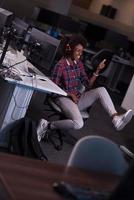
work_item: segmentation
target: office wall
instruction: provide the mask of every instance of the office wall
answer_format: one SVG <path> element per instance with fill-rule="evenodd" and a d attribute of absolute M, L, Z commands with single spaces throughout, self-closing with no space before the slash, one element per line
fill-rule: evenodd
<path fill-rule="evenodd" d="M 13 12 L 16 16 L 21 17 L 29 17 L 27 18 L 31 17 L 33 10 L 33 9 L 36 4 L 33 0 L 20 1 L 16 0 L 8 0 L 4 1 L 4 2 L 1 7 L 2 7 Z"/>
<path fill-rule="evenodd" d="M 1 7 L 4 7 L 14 12 L 18 16 L 24 17 L 23 16 L 29 17 L 33 14 L 32 13 L 34 6 L 37 6 L 44 7 L 57 12 L 63 14 L 67 15 L 69 13 L 75 16 L 75 14 L 85 17 L 85 15 L 87 19 L 90 18 L 90 12 L 93 13 L 95 13 L 99 15 L 101 8 L 103 4 L 107 5 L 111 5 L 116 8 L 118 9 L 116 16 L 115 21 L 134 27 L 134 0 L 92 0 L 89 9 L 82 9 L 79 7 L 71 5 L 72 4 L 72 0 L 25 0 L 22 1 L 18 0 L 1 0 L 0 3 Z M 99 20 L 99 17 L 101 18 L 101 16 L 99 16 L 98 15 L 96 20 Z"/>
<path fill-rule="evenodd" d="M 126 0 L 128 1 L 124 0 L 125 1 L 121 0 L 115 0 L 117 1 L 113 1 L 113 7 L 115 7 L 119 10 L 118 11 L 116 15 L 116 20 L 117 20 L 128 25 L 133 26 L 134 26 L 134 0 Z"/>
<path fill-rule="evenodd" d="M 102 6 L 103 4 L 108 5 L 112 5 L 113 1 L 114 0 L 98 0 L 100 1 L 96 0 L 93 0 L 89 9 L 91 12 L 98 13 L 99 15 Z"/>
<path fill-rule="evenodd" d="M 3 7 L 12 11 L 18 16 L 21 17 L 25 17 L 29 18 L 32 16 L 33 8 L 36 6 L 47 8 L 66 15 L 68 14 L 74 17 L 80 19 L 78 18 L 84 19 L 95 24 L 111 29 L 123 34 L 127 35 L 130 39 L 134 41 L 134 11 L 133 13 L 134 7 L 134 1 L 132 0 L 92 0 L 89 9 L 85 9 L 72 5 L 71 6 L 72 0 L 22 0 L 24 1 L 16 0 L 1 0 L 0 3 L 1 7 Z M 116 16 L 117 17 L 113 20 L 108 18 L 100 15 L 100 11 L 103 4 L 110 5 L 118 9 Z"/>
<path fill-rule="evenodd" d="M 69 11 L 72 1 L 73 0 L 46 0 L 45 2 L 46 8 L 50 8 L 49 9 L 65 15 L 67 15 Z M 42 0 L 43 2 L 45 1 L 43 0 Z"/>
<path fill-rule="evenodd" d="M 117 8 L 117 12 L 115 17 L 115 21 L 116 20 L 122 23 L 132 26 L 134 26 L 134 1 L 132 0 L 126 0 L 128 1 L 124 0 L 125 1 L 121 0 L 93 0 L 93 1 L 89 9 L 91 11 L 95 13 L 98 13 L 99 15 L 102 6 L 103 4 L 107 5 L 111 5 L 115 8 Z"/>
<path fill-rule="evenodd" d="M 6 1 L 1 1 L 1 7 L 5 8 L 14 12 L 15 14 L 16 15 L 20 17 L 26 17 L 30 18 L 32 14 L 33 10 L 34 7 L 37 6 L 47 8 L 49 9 L 65 15 L 67 15 L 71 5 L 72 1 L 73 0 L 21 0 L 23 1 L 17 0 L 4 0 Z"/>
<path fill-rule="evenodd" d="M 99 14 L 102 6 L 103 4 L 108 5 L 110 5 L 117 9 L 117 12 L 114 20 L 127 25 L 134 27 L 134 0 L 98 0 L 92 0 L 92 1 L 89 8 L 87 9 L 82 9 L 82 11 L 81 8 L 72 5 L 70 10 L 71 14 L 76 13 L 76 11 L 82 15 L 83 14 L 88 16 L 91 13 L 89 12 Z"/>
<path fill-rule="evenodd" d="M 80 18 L 89 22 L 92 23 L 99 25 L 125 35 L 128 36 L 129 39 L 134 41 L 134 11 L 133 13 L 134 7 L 134 1 L 132 0 L 108 0 L 92 0 L 92 1 L 89 8 L 88 9 L 84 9 L 80 7 L 76 6 L 72 4 L 71 8 L 70 9 L 69 14 L 78 18 Z M 103 4 L 110 5 L 111 5 L 116 8 L 117 8 L 117 13 L 115 19 L 111 19 L 107 17 L 103 16 L 99 14 L 102 6 Z"/>

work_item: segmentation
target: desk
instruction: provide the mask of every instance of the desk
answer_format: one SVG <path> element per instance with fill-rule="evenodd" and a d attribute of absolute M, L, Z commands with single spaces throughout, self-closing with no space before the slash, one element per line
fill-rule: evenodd
<path fill-rule="evenodd" d="M 125 110 L 132 109 L 133 110 L 133 114 L 134 112 L 134 74 L 130 83 L 126 93 L 122 103 L 121 106 L 122 108 L 127 109 Z"/>
<path fill-rule="evenodd" d="M 8 154 L 0 153 L 0 174 L 3 178 L 4 182 L 14 199 L 19 200 L 28 200 L 26 199 L 35 200 L 63 200 L 60 196 L 53 191 L 52 186 L 55 181 L 67 181 L 76 185 L 81 186 L 90 187 L 94 189 L 98 189 L 108 191 L 112 191 L 116 186 L 119 180 L 119 177 L 112 176 L 112 175 L 96 173 L 91 171 L 87 172 L 73 168 L 68 168 L 68 172 L 65 172 L 65 166 L 62 166 L 43 161 L 35 160 L 17 156 L 10 155 Z"/>
<path fill-rule="evenodd" d="M 46 93 L 46 92 L 51 93 L 55 93 L 60 94 L 65 96 L 68 94 L 65 92 L 37 69 L 29 62 L 26 59 L 22 52 L 21 53 L 17 52 L 17 54 L 12 55 L 8 56 L 8 60 L 6 56 L 4 62 L 5 63 L 9 63 L 11 60 L 12 64 L 11 62 L 12 66 L 14 64 L 13 62 L 17 63 L 21 61 L 25 61 L 14 67 L 19 75 L 22 79 L 23 80 L 16 80 L 12 78 L 5 77 L 2 83 L 2 79 L 0 87 L 2 88 L 3 86 L 3 93 L 7 93 L 5 92 L 9 90 L 9 86 L 11 89 L 10 94 L 7 100 L 7 96 L 6 94 L 6 98 L 2 99 L 4 97 L 0 97 L 0 100 L 4 102 L 2 110 L 0 114 L 1 115 L 0 124 L 1 129 L 5 127 L 8 124 L 14 121 L 23 117 L 24 117 L 30 102 L 31 98 L 33 94 L 34 90 L 40 91 Z M 37 73 L 35 75 L 31 75 L 28 70 L 29 67 Z"/>

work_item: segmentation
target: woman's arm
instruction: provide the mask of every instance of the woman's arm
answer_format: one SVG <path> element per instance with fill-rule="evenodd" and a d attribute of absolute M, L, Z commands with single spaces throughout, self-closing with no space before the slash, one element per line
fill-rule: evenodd
<path fill-rule="evenodd" d="M 98 66 L 96 70 L 93 74 L 89 81 L 89 87 L 92 88 L 94 84 L 94 83 L 98 77 L 100 72 L 105 66 L 106 59 L 104 59 Z"/>
<path fill-rule="evenodd" d="M 51 80 L 56 84 L 60 86 L 62 74 L 62 66 L 61 62 L 58 62 L 55 66 L 52 72 L 51 76 Z"/>

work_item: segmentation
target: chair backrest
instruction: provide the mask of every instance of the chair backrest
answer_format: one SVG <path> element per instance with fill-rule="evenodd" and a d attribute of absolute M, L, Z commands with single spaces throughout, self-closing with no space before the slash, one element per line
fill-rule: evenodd
<path fill-rule="evenodd" d="M 100 171 L 107 172 L 118 175 L 122 175 L 127 168 L 127 162 L 126 162 L 120 149 L 117 144 L 106 138 L 99 136 L 88 136 L 81 138 L 76 144 L 73 149 L 67 164 L 67 166 L 72 166 L 80 168 L 87 170 Z"/>
<path fill-rule="evenodd" d="M 101 69 L 101 73 L 102 73 L 106 70 L 110 63 L 114 53 L 110 50 L 108 49 L 103 49 L 101 50 L 92 57 L 91 62 L 93 69 L 93 71 L 95 71 L 99 64 L 99 63 L 105 59 L 106 59 L 105 65 L 106 64 L 105 68 L 102 70 Z"/>
<path fill-rule="evenodd" d="M 134 186 L 134 162 L 132 162 L 129 167 L 125 174 L 124 174 L 119 182 L 119 183 L 112 193 L 111 194 L 109 198 L 107 199 L 110 200 L 127 200 L 125 199 L 130 200 L 132 200 L 134 198 L 134 194 L 133 190 Z"/>

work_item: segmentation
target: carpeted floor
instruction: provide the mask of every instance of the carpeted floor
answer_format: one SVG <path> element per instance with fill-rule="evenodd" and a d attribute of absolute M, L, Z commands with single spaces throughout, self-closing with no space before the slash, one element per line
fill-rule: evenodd
<path fill-rule="evenodd" d="M 78 139 L 84 136 L 89 135 L 98 135 L 106 137 L 114 141 L 118 144 L 122 144 L 126 146 L 133 152 L 134 152 L 134 117 L 133 118 L 129 124 L 121 131 L 120 132 L 116 131 L 111 122 L 110 118 L 103 108 L 99 102 L 96 102 L 92 107 L 90 110 L 90 116 L 88 120 L 86 120 L 83 128 L 79 130 L 75 131 L 70 131 L 69 133 L 76 137 Z M 47 142 L 47 143 L 42 141 L 41 145 L 48 158 L 50 162 L 54 162 L 62 164 L 66 164 L 73 147 L 73 145 L 67 143 L 69 142 L 65 140 L 62 150 L 60 151 L 55 150 L 55 149 L 52 144 Z M 44 102 L 45 98 L 45 95 L 41 93 L 34 93 L 30 106 L 28 110 L 27 115 L 38 121 L 41 117 L 47 118 L 47 113 L 45 110 Z M 117 100 L 113 94 L 112 97 L 115 104 L 116 109 L 122 114 L 123 110 L 119 105 L 118 98 L 117 96 Z"/>

